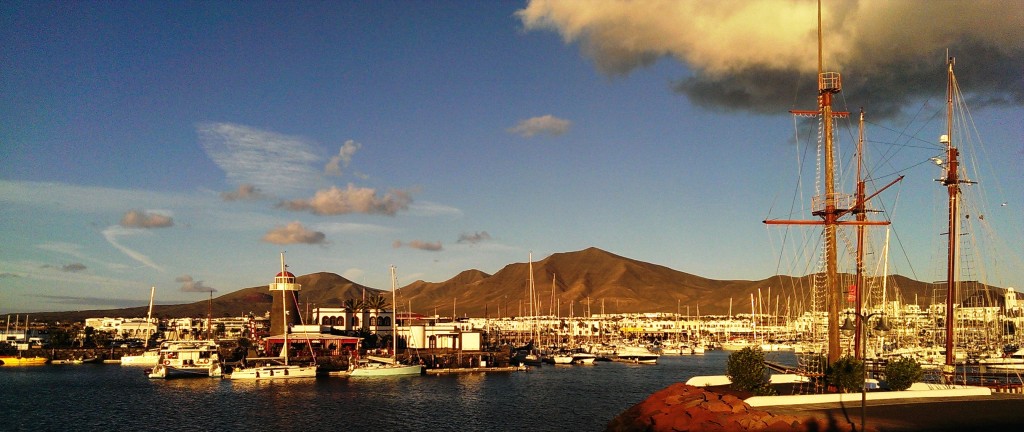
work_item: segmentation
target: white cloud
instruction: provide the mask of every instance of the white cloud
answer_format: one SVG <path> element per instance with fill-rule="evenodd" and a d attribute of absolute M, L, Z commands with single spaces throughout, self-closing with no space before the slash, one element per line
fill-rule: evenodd
<path fill-rule="evenodd" d="M 412 199 L 410 192 L 399 190 L 392 190 L 379 197 L 375 189 L 358 187 L 350 183 L 346 189 L 334 187 L 317 191 L 312 199 L 299 199 L 281 203 L 282 207 L 296 211 L 309 211 L 315 214 L 324 215 L 338 215 L 354 213 L 394 215 L 399 211 L 408 209 Z"/>
<path fill-rule="evenodd" d="M 341 276 L 348 280 L 353 282 L 360 283 L 359 281 L 365 276 L 365 271 L 361 269 L 357 268 L 351 268 L 344 271 Z"/>
<path fill-rule="evenodd" d="M 457 208 L 433 202 L 423 201 L 417 201 L 409 206 L 410 213 L 419 216 L 449 216 L 458 218 L 463 216 L 463 211 Z"/>
<path fill-rule="evenodd" d="M 121 244 L 118 239 L 120 237 L 144 234 L 145 230 L 128 228 L 120 226 L 111 226 L 102 231 L 102 234 L 108 243 L 129 257 L 147 267 L 149 267 L 161 272 L 165 271 L 162 267 L 158 265 L 147 256 L 141 253 L 131 249 Z"/>
<path fill-rule="evenodd" d="M 176 278 L 175 282 L 181 283 L 180 290 L 182 292 L 216 292 L 217 290 L 211 287 L 205 286 L 204 281 L 196 281 L 189 275 L 183 275 Z"/>
<path fill-rule="evenodd" d="M 682 77 L 676 88 L 699 104 L 720 108 L 782 113 L 791 106 L 797 89 L 815 94 L 814 78 L 817 72 L 817 3 L 812 1 L 726 0 L 711 2 L 666 0 L 632 1 L 577 1 L 533 0 L 517 14 L 526 30 L 554 30 L 568 43 L 578 43 L 582 52 L 594 60 L 598 70 L 610 75 L 624 75 L 668 57 L 687 65 L 694 76 Z M 824 69 L 843 72 L 844 92 L 874 103 L 868 106 L 873 115 L 892 114 L 915 99 L 929 96 L 932 81 L 941 89 L 945 52 L 970 56 L 972 91 L 983 93 L 979 98 L 994 103 L 1024 104 L 1024 87 L 1019 86 L 1020 72 L 1024 59 L 1024 36 L 1019 1 L 943 2 L 915 0 L 874 2 L 823 2 Z"/>
<path fill-rule="evenodd" d="M 172 217 L 160 213 L 140 210 L 130 210 L 124 214 L 120 222 L 121 226 L 129 228 L 159 228 L 170 227 L 174 225 Z"/>
<path fill-rule="evenodd" d="M 339 151 L 339 154 L 331 158 L 324 170 L 326 175 L 338 176 L 342 176 L 342 168 L 347 168 L 349 165 L 353 156 L 361 147 L 361 145 L 353 140 L 347 140 L 342 146 Z"/>
<path fill-rule="evenodd" d="M 323 244 L 326 240 L 325 233 L 308 229 L 301 222 L 295 221 L 283 226 L 276 227 L 264 235 L 262 240 L 270 243 L 279 244 Z"/>
<path fill-rule="evenodd" d="M 552 136 L 558 136 L 567 132 L 571 125 L 570 121 L 558 118 L 551 115 L 544 115 L 523 120 L 513 127 L 508 129 L 508 132 L 528 138 L 538 134 L 548 134 Z"/>
<path fill-rule="evenodd" d="M 320 181 L 319 169 L 315 168 L 315 162 L 321 160 L 313 150 L 314 144 L 304 139 L 229 123 L 204 123 L 197 127 L 202 145 L 209 157 L 224 170 L 228 180 L 238 185 L 253 185 L 261 190 L 268 191 L 281 195 L 291 192 L 307 189 Z"/>
<path fill-rule="evenodd" d="M 228 201 L 251 200 L 257 200 L 267 197 L 255 185 L 249 184 L 242 184 L 235 191 L 223 192 L 220 195 L 223 200 Z"/>
<path fill-rule="evenodd" d="M 380 225 L 373 224 L 355 223 L 336 222 L 332 223 L 318 223 L 314 225 L 315 229 L 326 233 L 335 234 L 357 234 L 380 233 L 386 233 L 393 232 L 394 229 Z"/>
<path fill-rule="evenodd" d="M 440 251 L 444 248 L 440 241 L 433 242 L 429 242 L 420 240 L 413 240 L 406 243 L 397 240 L 391 245 L 395 248 L 408 247 L 414 249 L 429 251 Z"/>

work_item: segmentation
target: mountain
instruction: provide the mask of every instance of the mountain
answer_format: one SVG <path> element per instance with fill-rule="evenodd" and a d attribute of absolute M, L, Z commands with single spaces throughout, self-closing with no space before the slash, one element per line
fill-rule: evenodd
<path fill-rule="evenodd" d="M 557 311 L 562 317 L 569 314 L 569 302 L 573 302 L 574 315 L 586 315 L 589 301 L 589 313 L 676 312 L 678 307 L 695 315 L 699 306 L 701 314 L 751 313 L 751 298 L 760 299 L 761 310 L 784 313 L 789 306 L 793 311 L 805 309 L 813 276 L 794 277 L 781 275 L 755 281 L 739 280 L 713 280 L 621 256 L 596 248 L 555 254 L 533 263 L 535 291 L 541 315 Z M 416 281 L 397 290 L 399 308 L 426 315 L 457 316 L 484 317 L 515 316 L 526 313 L 529 303 L 528 296 L 529 262 L 509 264 L 493 275 L 477 270 L 467 270 L 444 282 Z M 301 286 L 300 307 L 303 311 L 317 307 L 340 307 L 346 299 L 383 294 L 390 300 L 390 292 L 362 286 L 335 274 L 320 272 L 296 277 Z M 243 289 L 214 298 L 212 303 L 213 317 L 238 316 L 250 313 L 261 315 L 270 309 L 273 300 L 266 285 Z M 926 283 L 897 275 L 889 277 L 888 286 L 898 291 L 902 301 L 926 307 L 934 301 L 943 302 L 944 286 L 940 283 Z M 39 313 L 31 314 L 37 320 L 81 320 L 87 317 L 117 316 L 145 317 L 146 306 L 127 309 Z M 208 300 L 187 304 L 154 306 L 154 315 L 160 317 L 206 316 L 210 307 Z M 1003 290 L 965 281 L 975 294 L 964 299 L 965 304 L 982 304 L 983 293 L 992 293 L 985 304 L 1001 304 Z M 842 275 L 841 286 L 852 286 L 852 275 Z"/>

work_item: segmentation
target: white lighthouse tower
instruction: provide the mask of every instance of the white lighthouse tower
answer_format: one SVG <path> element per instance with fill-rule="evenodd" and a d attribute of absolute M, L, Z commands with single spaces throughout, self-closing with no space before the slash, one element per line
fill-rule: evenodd
<path fill-rule="evenodd" d="M 270 331 L 272 335 L 280 335 L 285 333 L 290 326 L 298 322 L 299 312 L 297 305 L 298 291 L 301 291 L 301 285 L 296 282 L 295 275 L 288 271 L 284 258 L 284 251 L 281 254 L 281 271 L 275 276 L 274 283 L 269 284 L 269 289 L 272 293 L 273 297 L 273 302 L 271 310 L 271 327 Z M 280 295 L 275 293 L 280 291 Z"/>

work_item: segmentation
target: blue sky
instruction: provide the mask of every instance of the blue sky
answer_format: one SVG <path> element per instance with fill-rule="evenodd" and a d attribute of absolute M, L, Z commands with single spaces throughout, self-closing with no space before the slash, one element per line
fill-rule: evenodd
<path fill-rule="evenodd" d="M 806 157 L 808 123 L 794 122 L 787 109 L 814 109 L 814 2 L 362 2 L 10 2 L 0 5 L 0 300 L 0 313 L 144 306 L 154 285 L 159 303 L 190 302 L 271 281 L 283 250 L 293 273 L 333 272 L 370 287 L 389 288 L 388 265 L 396 264 L 401 285 L 417 280 L 440 282 L 470 268 L 492 273 L 511 263 L 592 247 L 714 279 L 758 279 L 804 271 L 781 262 L 783 234 L 760 223 L 765 218 L 811 217 L 789 207 L 799 180 L 813 188 L 813 151 Z M 998 285 L 1024 287 L 1021 248 L 1024 95 L 1022 11 L 1013 2 L 951 3 L 910 1 L 858 8 L 856 3 L 824 13 L 829 40 L 825 61 L 844 73 L 843 109 L 867 109 L 870 164 L 879 186 L 904 173 L 905 181 L 884 194 L 900 244 L 889 270 L 928 280 L 940 279 L 943 189 L 934 182 L 940 172 L 927 162 L 938 150 L 946 49 L 957 55 L 961 85 L 980 104 L 971 112 L 987 147 L 980 163 L 997 181 L 985 181 L 988 220 L 1008 249 Z M 847 165 L 853 140 L 847 133 L 839 143 Z M 928 20 L 917 13 L 925 3 L 936 10 Z"/>

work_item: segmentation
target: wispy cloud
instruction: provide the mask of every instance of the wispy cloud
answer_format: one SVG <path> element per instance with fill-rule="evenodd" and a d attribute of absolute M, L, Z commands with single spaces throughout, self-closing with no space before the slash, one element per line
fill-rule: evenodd
<path fill-rule="evenodd" d="M 358 283 L 365 275 L 366 272 L 364 270 L 356 268 L 351 268 L 344 271 L 341 276 L 350 281 Z"/>
<path fill-rule="evenodd" d="M 395 240 L 392 244 L 393 248 L 409 247 L 409 248 L 422 250 L 429 251 L 441 251 L 443 248 L 441 241 L 433 242 L 428 242 L 420 240 L 414 240 L 404 243 L 399 240 Z"/>
<path fill-rule="evenodd" d="M 382 196 L 378 196 L 376 189 L 357 187 L 350 183 L 345 189 L 334 187 L 317 191 L 311 199 L 299 199 L 283 202 L 279 206 L 294 211 L 308 211 L 320 215 L 340 215 L 353 213 L 394 215 L 399 211 L 408 209 L 412 199 L 410 192 L 399 190 L 390 190 Z"/>
<path fill-rule="evenodd" d="M 183 275 L 175 278 L 175 282 L 181 283 L 180 290 L 182 292 L 216 292 L 217 290 L 211 287 L 206 286 L 202 281 L 196 281 L 189 275 Z"/>
<path fill-rule="evenodd" d="M 469 233 L 461 233 L 456 243 L 463 243 L 476 244 L 485 241 L 490 240 L 491 236 L 485 231 L 479 231 L 481 232 Z"/>
<path fill-rule="evenodd" d="M 319 170 L 315 163 L 322 160 L 313 149 L 315 144 L 304 139 L 262 130 L 246 126 L 228 123 L 204 123 L 197 127 L 200 140 L 207 154 L 225 173 L 230 182 L 241 185 L 253 185 L 261 190 L 268 191 L 280 195 L 307 189 L 319 182 Z"/>
<path fill-rule="evenodd" d="M 255 185 L 249 184 L 241 184 L 236 191 L 223 192 L 220 194 L 221 198 L 225 201 L 256 200 L 265 198 L 266 196 Z"/>
<path fill-rule="evenodd" d="M 111 226 L 102 231 L 102 234 L 108 243 L 129 257 L 147 267 L 149 267 L 161 272 L 165 271 L 162 267 L 158 265 L 147 256 L 141 253 L 131 249 L 123 245 L 119 242 L 119 237 L 131 236 L 143 234 L 145 230 L 128 228 L 120 226 Z"/>
<path fill-rule="evenodd" d="M 339 154 L 332 157 L 325 167 L 324 171 L 326 175 L 335 176 L 342 176 L 342 169 L 348 167 L 354 154 L 361 148 L 361 145 L 353 140 L 347 140 L 342 146 L 339 151 Z"/>
<path fill-rule="evenodd" d="M 551 0 L 533 0 L 517 14 L 527 30 L 554 30 L 568 43 L 578 43 L 582 52 L 593 60 L 599 70 L 611 76 L 624 75 L 668 57 L 686 64 L 692 75 L 681 79 L 676 88 L 698 104 L 714 108 L 779 113 L 791 107 L 796 90 L 806 91 L 813 98 L 815 93 L 817 14 L 815 2 L 781 2 L 774 0 L 731 1 L 715 3 L 684 1 L 614 2 L 570 2 Z M 821 16 L 826 40 L 824 58 L 827 70 L 843 72 L 844 93 L 858 95 L 858 103 L 867 103 L 874 117 L 897 113 L 898 109 L 933 94 L 930 89 L 942 89 L 945 52 L 969 54 L 972 66 L 960 74 L 970 82 L 980 101 L 998 104 L 1024 104 L 1024 87 L 1019 85 L 1024 56 L 1024 30 L 1019 17 L 1020 3 L 1014 0 L 978 2 L 888 1 L 866 5 L 862 2 L 825 2 Z M 929 14 L 921 14 L 922 7 L 928 7 Z"/>
<path fill-rule="evenodd" d="M 262 239 L 264 241 L 275 244 L 322 244 L 326 242 L 326 238 L 325 233 L 308 229 L 301 222 L 295 221 L 283 226 L 279 226 L 266 233 Z"/>
<path fill-rule="evenodd" d="M 380 225 L 372 224 L 344 222 L 329 222 L 325 223 L 317 223 L 313 225 L 314 229 L 330 234 L 368 234 L 372 233 L 376 234 L 393 232 L 396 231 L 392 228 Z"/>
<path fill-rule="evenodd" d="M 172 217 L 159 213 L 140 210 L 130 210 L 121 218 L 120 225 L 127 228 L 161 228 L 170 227 L 174 225 Z"/>
<path fill-rule="evenodd" d="M 508 132 L 529 138 L 539 134 L 547 134 L 553 136 L 558 136 L 567 132 L 571 125 L 570 121 L 558 118 L 551 115 L 543 115 L 545 116 L 534 117 L 520 121 L 517 125 L 511 128 L 507 129 Z"/>
<path fill-rule="evenodd" d="M 125 308 L 129 307 L 140 306 L 137 300 L 118 298 L 87 297 L 69 296 L 44 295 L 38 295 L 37 297 L 48 300 L 52 304 L 93 307 L 116 308 Z"/>
<path fill-rule="evenodd" d="M 425 201 L 418 201 L 409 205 L 409 212 L 418 216 L 449 216 L 457 218 L 463 216 L 463 211 L 457 208 L 438 203 Z"/>
<path fill-rule="evenodd" d="M 86 270 L 88 268 L 84 264 L 78 263 L 71 263 L 73 264 L 68 264 L 61 267 L 61 270 L 65 272 L 78 272 Z"/>

